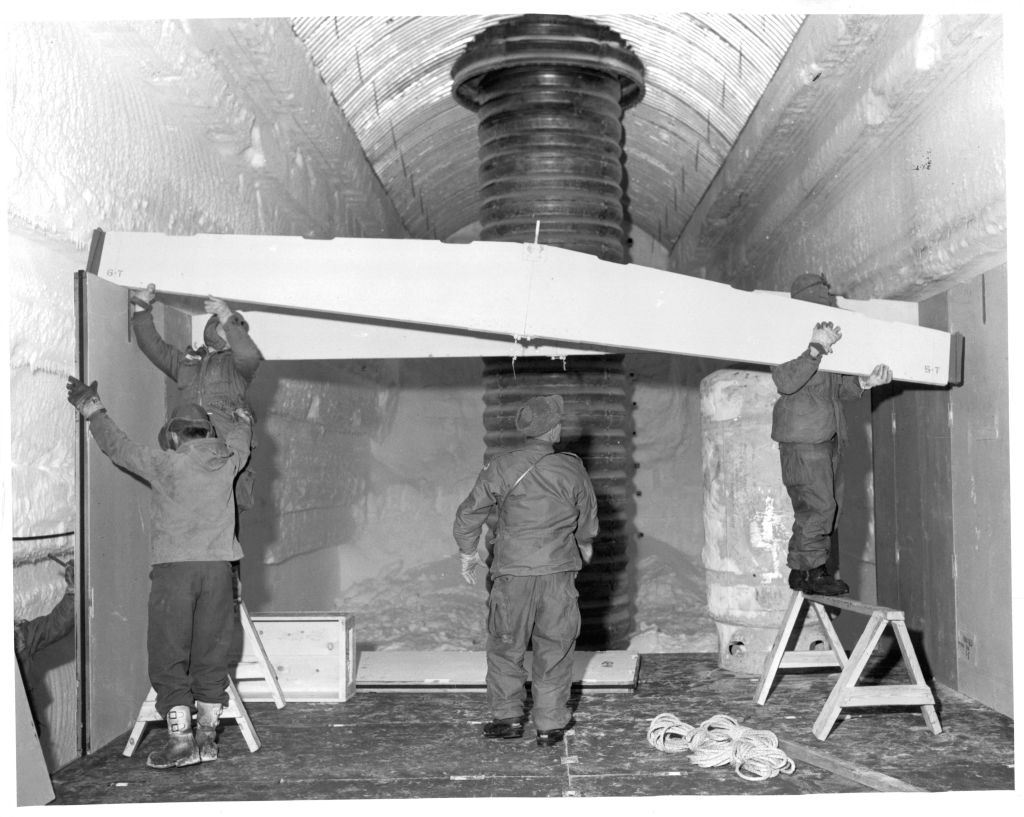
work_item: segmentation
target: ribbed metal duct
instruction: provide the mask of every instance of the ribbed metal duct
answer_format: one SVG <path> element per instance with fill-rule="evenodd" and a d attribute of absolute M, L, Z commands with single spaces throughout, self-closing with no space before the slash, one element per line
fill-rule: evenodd
<path fill-rule="evenodd" d="M 478 113 L 482 239 L 526 242 L 543 237 L 542 243 L 587 252 L 605 260 L 622 261 L 624 257 L 622 190 L 622 110 L 643 96 L 643 70 L 639 61 L 614 32 L 590 22 L 558 16 L 528 15 L 490 28 L 472 42 L 452 68 L 453 92 L 460 103 Z"/>
<path fill-rule="evenodd" d="M 525 15 L 489 28 L 473 40 L 451 69 L 455 99 L 478 114 L 482 240 L 531 241 L 588 253 L 609 261 L 624 261 L 621 111 L 643 97 L 643 65 L 616 33 L 589 20 L 555 15 Z M 597 496 L 600 529 L 592 562 L 578 576 L 582 625 L 579 644 L 598 650 L 624 647 L 632 627 L 629 559 L 632 543 L 633 496 L 629 383 L 620 356 L 573 356 L 564 361 L 491 359 L 485 361 L 485 458 L 489 458 L 523 444 L 514 427 L 515 412 L 524 401 L 537 394 L 560 393 L 566 401 L 566 418 L 560 449 L 579 454 L 587 468 Z"/>

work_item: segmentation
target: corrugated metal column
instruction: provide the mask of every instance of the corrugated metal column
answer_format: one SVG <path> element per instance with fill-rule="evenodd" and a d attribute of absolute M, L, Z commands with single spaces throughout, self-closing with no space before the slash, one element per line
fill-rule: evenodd
<path fill-rule="evenodd" d="M 526 15 L 500 23 L 477 36 L 453 66 L 453 94 L 460 103 L 479 114 L 482 240 L 542 243 L 583 252 L 614 262 L 625 262 L 623 216 L 622 111 L 643 97 L 643 66 L 617 33 L 590 21 L 564 16 Z M 632 549 L 634 505 L 631 404 L 631 387 L 620 356 L 577 357 L 564 360 L 485 358 L 485 437 L 487 458 L 522 445 L 514 426 L 516 408 L 536 394 L 561 393 L 566 401 L 567 418 L 560 448 L 578 454 L 586 465 L 598 497 L 600 526 L 593 562 L 578 577 L 582 618 L 581 647 L 616 650 L 626 645 L 632 626 L 632 587 L 629 557 Z"/>

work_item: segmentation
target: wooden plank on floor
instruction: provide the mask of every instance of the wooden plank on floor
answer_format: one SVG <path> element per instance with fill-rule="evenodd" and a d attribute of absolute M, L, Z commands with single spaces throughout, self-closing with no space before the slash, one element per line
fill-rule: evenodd
<path fill-rule="evenodd" d="M 361 691 L 397 691 L 401 689 L 419 691 L 483 691 L 485 687 L 486 657 L 484 651 L 369 651 L 360 653 L 358 659 L 357 688 Z M 622 651 L 580 652 L 575 654 L 574 661 L 573 682 L 591 691 L 631 691 L 635 689 L 639 670 L 640 654 Z M 525 665 L 529 675 L 532 665 L 532 653 L 527 652 Z"/>
<path fill-rule="evenodd" d="M 917 792 L 926 790 L 911 785 L 897 778 L 876 771 L 864 766 L 843 760 L 819 749 L 779 738 L 778 745 L 793 761 L 802 762 L 832 772 L 844 778 L 863 785 L 880 792 Z"/>

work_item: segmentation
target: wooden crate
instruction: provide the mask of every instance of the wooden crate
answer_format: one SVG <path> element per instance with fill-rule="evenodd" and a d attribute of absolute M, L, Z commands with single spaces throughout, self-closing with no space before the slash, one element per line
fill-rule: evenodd
<path fill-rule="evenodd" d="M 356 646 L 354 632 L 354 619 L 351 614 L 338 612 L 283 612 L 251 615 L 255 630 L 271 663 L 274 667 L 286 701 L 303 702 L 345 702 L 356 693 Z M 269 686 L 257 661 L 254 646 L 245 638 L 237 667 L 234 672 L 239 693 L 244 701 L 273 701 Z"/>

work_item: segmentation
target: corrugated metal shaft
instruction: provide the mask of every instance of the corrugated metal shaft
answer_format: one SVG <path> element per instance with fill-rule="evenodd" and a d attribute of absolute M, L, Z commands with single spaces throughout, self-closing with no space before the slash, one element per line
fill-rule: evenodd
<path fill-rule="evenodd" d="M 632 599 L 635 588 L 629 559 L 633 541 L 635 509 L 632 450 L 630 383 L 620 357 L 572 356 L 565 360 L 565 370 L 542 358 L 520 358 L 512 368 L 507 358 L 484 358 L 486 459 L 521 446 L 524 440 L 513 424 L 517 410 L 530 396 L 557 393 L 565 398 L 565 415 L 562 440 L 555 450 L 571 451 L 581 457 L 592 481 L 598 502 L 599 534 L 594 543 L 593 562 L 582 570 L 577 579 L 582 623 L 579 645 L 594 649 L 623 649 L 632 628 Z"/>
<path fill-rule="evenodd" d="M 623 217 L 622 111 L 643 96 L 643 66 L 616 33 L 591 21 L 562 16 L 525 15 L 488 28 L 471 43 L 453 67 L 453 93 L 460 103 L 478 113 L 482 239 L 540 243 L 585 252 L 613 262 L 625 261 Z M 631 628 L 633 591 L 629 559 L 632 548 L 634 505 L 630 387 L 620 356 L 570 357 L 566 361 L 485 359 L 485 438 L 487 459 L 523 444 L 513 424 L 517 408 L 533 395 L 559 393 L 565 399 L 566 415 L 560 448 L 582 457 L 597 495 L 600 530 L 593 560 L 578 576 L 582 625 L 579 645 L 595 649 L 619 649 L 626 645 Z"/>

